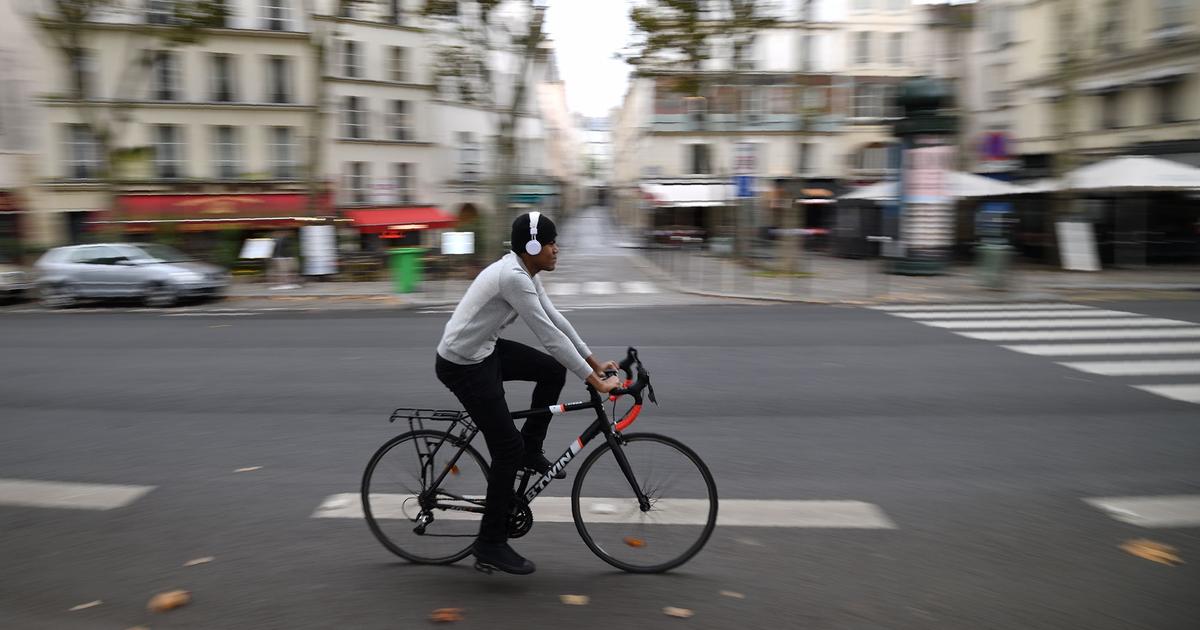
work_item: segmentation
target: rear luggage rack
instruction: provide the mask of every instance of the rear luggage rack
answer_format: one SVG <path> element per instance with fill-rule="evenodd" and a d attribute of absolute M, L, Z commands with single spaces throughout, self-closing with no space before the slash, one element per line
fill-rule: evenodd
<path fill-rule="evenodd" d="M 399 408 L 394 410 L 390 417 L 388 422 L 394 422 L 398 420 L 407 420 L 412 431 L 426 429 L 425 422 L 449 422 L 450 426 L 443 430 L 454 434 L 460 428 L 468 432 L 472 432 L 476 429 L 467 412 L 458 410 L 429 409 Z"/>

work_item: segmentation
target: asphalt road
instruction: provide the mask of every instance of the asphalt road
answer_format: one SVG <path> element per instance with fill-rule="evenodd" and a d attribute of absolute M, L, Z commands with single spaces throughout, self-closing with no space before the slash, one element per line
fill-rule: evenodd
<path fill-rule="evenodd" d="M 328 495 L 356 491 L 362 470 L 373 449 L 400 430 L 386 422 L 392 407 L 454 405 L 432 373 L 434 347 L 447 314 L 380 311 L 173 317 L 155 313 L 57 313 L 0 315 L 0 479 L 143 485 L 155 488 L 127 506 L 105 511 L 0 505 L 0 626 L 7 628 L 422 628 L 435 607 L 462 607 L 461 628 L 982 628 L 1194 629 L 1200 612 L 1200 527 L 1153 529 L 1121 523 L 1082 500 L 1091 497 L 1200 494 L 1200 407 L 1135 390 L 1120 379 L 1085 374 L 1030 356 L 863 308 L 809 305 L 699 306 L 573 311 L 569 317 L 598 354 L 614 358 L 634 344 L 653 373 L 659 398 L 634 427 L 680 437 L 709 462 L 723 499 L 854 500 L 875 504 L 895 525 L 894 529 L 723 527 L 695 560 L 667 576 L 621 574 L 590 554 L 570 524 L 540 523 L 515 546 L 540 565 L 533 577 L 482 576 L 464 562 L 452 567 L 416 567 L 387 554 L 359 520 L 311 517 Z M 1200 323 L 1200 302 L 1091 304 Z M 1136 537 L 1170 544 L 1187 564 L 1167 566 L 1128 554 L 1117 546 Z M 145 612 L 152 594 L 176 588 L 192 591 L 193 603 L 167 614 Z M 547 444 L 566 444 L 589 419 L 570 415 L 557 417 Z M 685 621 L 663 615 L 665 605 L 692 609 L 695 616 Z M 590 595 L 588 606 L 564 606 L 559 594 Z M 577 400 L 583 389 L 571 381 L 563 398 Z M 214 561 L 187 568 L 184 562 L 208 555 Z M 69 607 L 96 600 L 103 604 L 70 613 Z M 547 493 L 566 496 L 569 484 L 556 484 Z M 522 399 L 529 390 L 513 385 L 509 398 Z"/>

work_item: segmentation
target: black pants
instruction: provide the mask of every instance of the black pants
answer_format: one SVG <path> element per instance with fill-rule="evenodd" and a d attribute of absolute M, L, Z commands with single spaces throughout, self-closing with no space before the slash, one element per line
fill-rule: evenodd
<path fill-rule="evenodd" d="M 492 458 L 486 497 L 486 509 L 481 523 L 479 539 L 485 542 L 506 542 L 508 535 L 507 525 L 515 478 L 525 451 L 541 450 L 552 415 L 549 411 L 528 418 L 518 434 L 505 399 L 503 382 L 516 380 L 536 382 L 530 408 L 546 408 L 557 403 L 565 382 L 566 369 L 551 356 L 523 344 L 499 338 L 494 352 L 479 364 L 463 366 L 447 361 L 439 355 L 436 362 L 436 376 L 458 399 L 483 434 Z"/>

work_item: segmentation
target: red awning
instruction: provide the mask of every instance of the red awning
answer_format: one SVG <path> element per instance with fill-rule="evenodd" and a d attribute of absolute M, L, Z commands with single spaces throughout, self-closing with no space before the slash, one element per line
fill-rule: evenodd
<path fill-rule="evenodd" d="M 388 208 L 346 209 L 342 214 L 353 220 L 355 226 L 365 233 L 382 233 L 388 231 L 408 231 L 450 226 L 455 225 L 457 218 L 435 207 L 395 207 Z"/>
<path fill-rule="evenodd" d="M 153 231 L 158 224 L 178 224 L 180 230 L 191 231 L 237 228 L 262 228 L 295 227 L 332 214 L 331 195 L 326 193 L 318 197 L 316 209 L 312 207 L 306 193 L 261 193 L 257 194 L 192 194 L 120 195 L 117 200 L 119 210 L 115 215 L 106 211 L 98 212 L 89 223 L 96 227 L 105 224 L 122 224 L 125 231 Z"/>

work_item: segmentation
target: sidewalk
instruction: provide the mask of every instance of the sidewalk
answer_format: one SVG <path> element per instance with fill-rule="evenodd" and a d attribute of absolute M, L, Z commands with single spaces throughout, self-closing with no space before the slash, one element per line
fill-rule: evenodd
<path fill-rule="evenodd" d="M 1018 266 L 1008 272 L 1004 290 L 985 288 L 976 268 L 960 264 L 937 276 L 904 276 L 885 273 L 879 259 L 844 259 L 817 252 L 806 252 L 797 258 L 795 276 L 782 278 L 768 270 L 769 263 L 756 270 L 724 257 L 676 248 L 630 249 L 642 259 L 647 270 L 682 291 L 722 297 L 829 303 L 991 301 L 1080 299 L 1093 292 L 1097 298 L 1114 298 L 1118 292 L 1140 294 L 1144 297 L 1163 297 L 1163 293 L 1176 293 L 1186 297 L 1200 298 L 1200 266 L 1152 267 L 1139 270 L 1106 270 L 1099 272 L 1071 272 L 1036 266 Z"/>
<path fill-rule="evenodd" d="M 800 273 L 793 277 L 777 277 L 767 271 L 750 269 L 727 258 L 676 249 L 631 249 L 626 250 L 649 278 L 681 292 L 723 298 L 828 303 L 996 301 L 1078 299 L 1200 298 L 1200 267 L 1168 267 L 1139 270 L 1108 270 L 1094 273 L 1072 272 L 1032 267 L 1014 269 L 1009 273 L 1007 290 L 984 289 L 973 267 L 959 266 L 940 276 L 902 276 L 882 273 L 881 261 L 840 259 L 814 252 L 796 260 Z M 415 294 L 395 294 L 389 281 L 357 282 L 310 282 L 279 289 L 265 282 L 237 281 L 227 291 L 228 300 L 237 303 L 257 302 L 280 307 L 296 307 L 343 302 L 348 306 L 408 307 L 419 308 L 455 304 L 468 286 L 467 280 L 425 280 Z"/>

